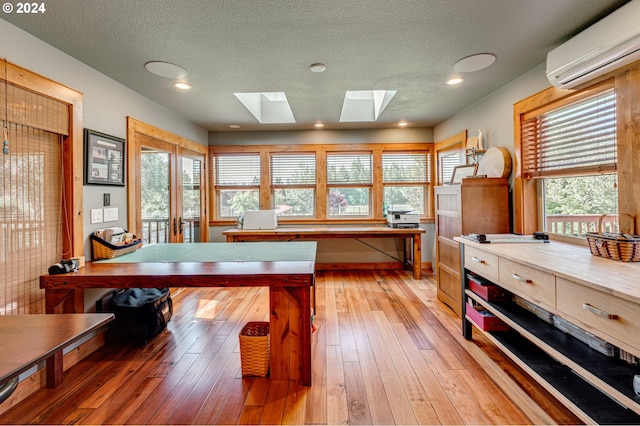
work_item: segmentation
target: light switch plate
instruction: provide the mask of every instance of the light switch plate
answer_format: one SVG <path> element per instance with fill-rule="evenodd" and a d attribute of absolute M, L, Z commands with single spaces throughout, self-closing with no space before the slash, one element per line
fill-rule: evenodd
<path fill-rule="evenodd" d="M 108 222 L 117 221 L 118 219 L 118 209 L 119 208 L 116 207 L 112 208 L 107 208 L 103 209 L 104 213 L 104 222 Z"/>
<path fill-rule="evenodd" d="M 91 224 L 102 223 L 103 221 L 103 210 L 101 209 L 91 209 Z"/>

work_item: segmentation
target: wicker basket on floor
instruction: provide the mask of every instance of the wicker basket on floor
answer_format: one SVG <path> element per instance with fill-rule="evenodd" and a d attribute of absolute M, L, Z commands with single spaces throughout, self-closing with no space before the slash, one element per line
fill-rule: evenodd
<path fill-rule="evenodd" d="M 623 233 L 618 234 L 614 233 L 605 233 L 603 225 L 604 218 L 608 215 L 602 215 L 598 221 L 599 233 L 585 233 L 590 250 L 593 255 L 599 256 L 614 260 L 626 262 L 636 262 L 640 261 L 640 236 Z M 620 215 L 628 216 L 631 220 L 633 226 L 633 217 L 625 214 Z M 630 232 L 633 233 L 633 227 Z"/>
<path fill-rule="evenodd" d="M 270 351 L 269 322 L 249 322 L 243 328 L 239 336 L 242 373 L 243 376 L 253 376 L 266 377 L 268 373 L 270 364 Z"/>

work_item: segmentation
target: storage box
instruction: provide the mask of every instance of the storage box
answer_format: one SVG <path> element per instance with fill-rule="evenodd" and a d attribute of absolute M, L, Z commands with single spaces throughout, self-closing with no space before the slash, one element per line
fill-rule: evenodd
<path fill-rule="evenodd" d="M 495 315 L 479 306 L 476 309 L 471 303 L 467 302 L 466 309 L 466 314 L 472 322 L 482 330 L 487 331 L 507 331 L 510 329 L 508 325 L 498 318 Z"/>
<path fill-rule="evenodd" d="M 485 300 L 492 302 L 503 302 L 511 300 L 511 294 L 505 290 L 480 277 L 472 276 L 468 276 L 468 286 L 471 291 Z"/>
<path fill-rule="evenodd" d="M 276 210 L 248 210 L 244 212 L 243 225 L 243 229 L 258 230 L 262 229 L 269 230 L 276 229 L 277 225 L 277 215 Z"/>
<path fill-rule="evenodd" d="M 270 349 L 269 322 L 249 322 L 242 329 L 239 336 L 242 376 L 253 376 L 266 377 L 268 373 L 270 364 Z"/>

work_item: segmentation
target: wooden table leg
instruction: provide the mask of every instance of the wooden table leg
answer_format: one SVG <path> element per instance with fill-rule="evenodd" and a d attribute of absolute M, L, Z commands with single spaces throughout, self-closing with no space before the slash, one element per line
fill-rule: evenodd
<path fill-rule="evenodd" d="M 270 347 L 271 353 L 270 376 L 272 380 L 290 380 L 302 382 L 305 386 L 311 386 L 311 286 L 306 287 L 270 287 Z"/>
<path fill-rule="evenodd" d="M 413 279 L 421 279 L 421 234 L 415 234 L 412 239 L 413 241 L 413 253 L 412 257 L 413 265 Z"/>
<path fill-rule="evenodd" d="M 63 380 L 63 354 L 61 350 L 54 353 L 53 355 L 46 359 L 46 388 L 54 388 L 61 384 Z"/>
<path fill-rule="evenodd" d="M 84 313 L 84 289 L 51 289 L 47 288 L 45 291 L 45 309 L 47 314 L 74 313 Z"/>

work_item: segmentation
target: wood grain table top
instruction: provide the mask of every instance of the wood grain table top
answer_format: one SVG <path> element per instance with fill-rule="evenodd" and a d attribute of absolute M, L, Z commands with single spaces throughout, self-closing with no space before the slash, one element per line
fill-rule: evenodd
<path fill-rule="evenodd" d="M 111 313 L 91 313 L 87 314 L 39 314 L 17 315 L 0 315 L 0 374 L 0 383 L 16 376 L 43 361 L 54 353 L 83 337 L 94 330 L 103 326 L 110 322 L 115 316 Z"/>

